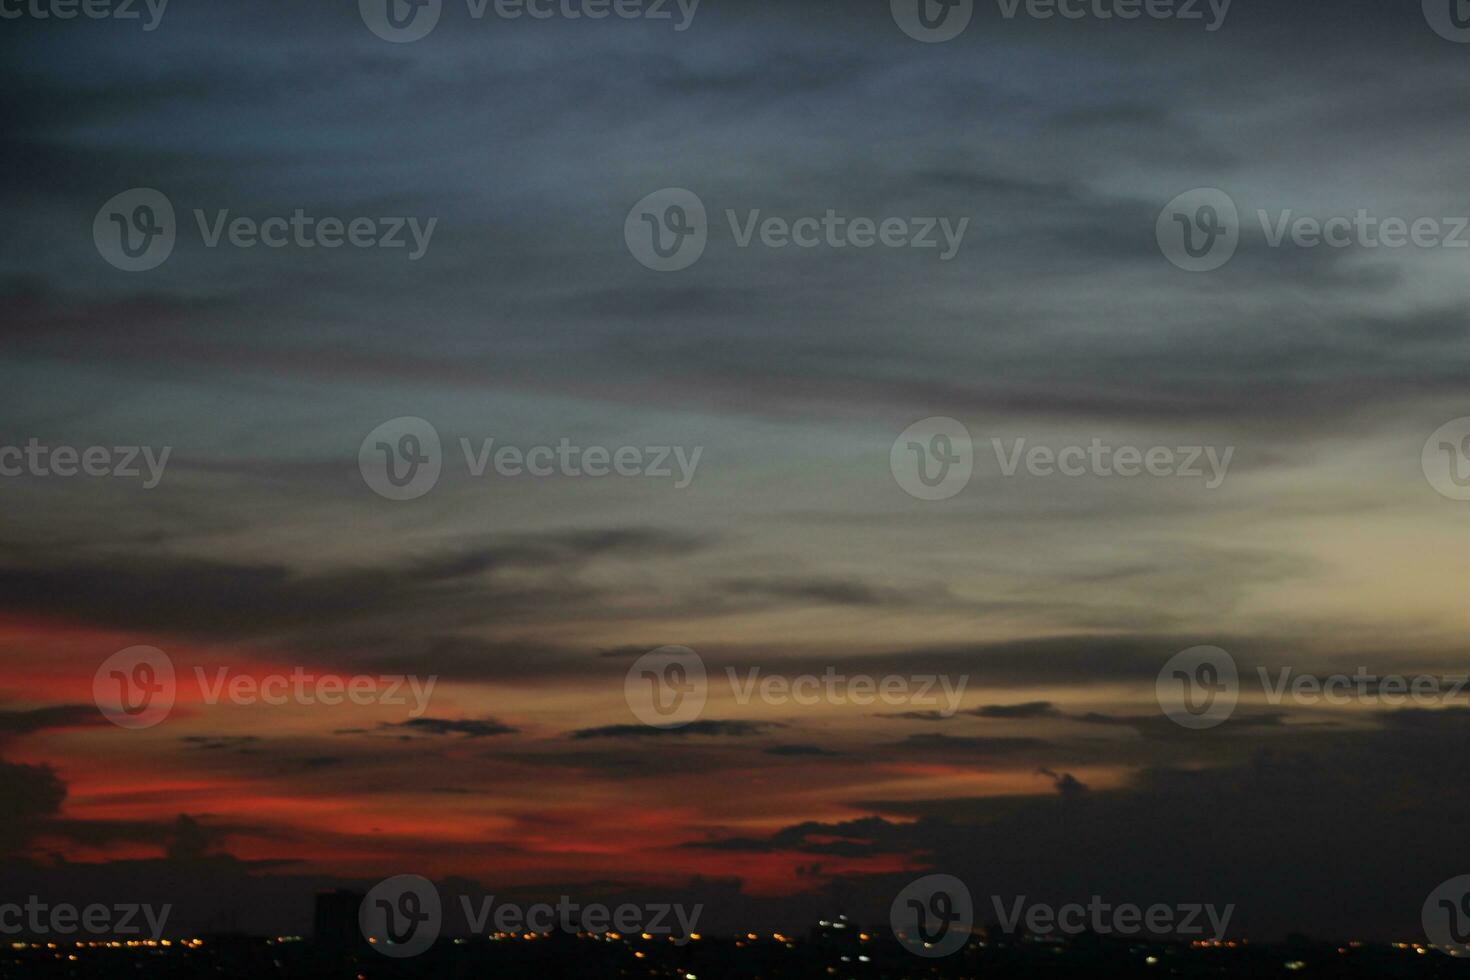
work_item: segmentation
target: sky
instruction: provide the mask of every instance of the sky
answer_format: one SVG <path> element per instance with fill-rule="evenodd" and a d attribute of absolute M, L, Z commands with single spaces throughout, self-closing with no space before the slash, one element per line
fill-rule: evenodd
<path fill-rule="evenodd" d="M 1423 456 L 1435 431 L 1468 414 L 1465 247 L 1272 244 L 1280 218 L 1470 216 L 1468 47 L 1436 32 L 1419 3 L 1234 2 L 1223 20 L 1040 19 L 981 2 L 961 35 L 933 44 L 907 36 L 887 4 L 704 0 L 689 19 L 503 19 L 449 0 L 428 36 L 398 44 L 375 35 L 354 3 L 169 5 L 158 22 L 21 17 L 1 24 L 5 236 L 0 237 L 0 446 L 169 448 L 160 478 L 0 476 L 0 881 L 46 893 L 186 896 L 195 925 L 281 929 L 309 921 L 311 889 L 411 872 L 521 894 L 660 894 L 706 901 L 720 925 L 803 923 L 840 905 L 877 920 L 906 881 L 934 870 L 962 877 L 976 894 L 1233 902 L 1243 936 L 1415 937 L 1424 895 L 1470 864 L 1464 831 L 1470 699 L 1427 704 L 1269 702 L 1255 672 L 1464 674 L 1470 504 L 1438 491 Z M 792 222 L 833 212 L 849 218 L 966 221 L 956 249 L 740 243 L 751 213 Z M 395 704 L 209 703 L 207 678 L 406 676 L 435 683 L 420 714 Z M 942 677 L 964 686 L 956 706 L 741 701 L 734 676 Z M 1015 445 L 1231 450 L 1222 478 L 1006 470 Z M 1160 711 L 1155 679 L 1170 656 L 1201 644 L 1226 649 L 1247 682 L 1227 722 L 1191 732 Z M 93 704 L 93 676 L 111 655 L 141 645 L 164 651 L 179 673 L 176 705 L 159 725 L 123 729 Z M 1218 188 L 1238 207 L 1238 250 L 1217 270 L 1189 273 L 1168 260 L 1157 236 L 1161 210 L 1193 188 Z M 624 688 L 638 656 L 671 644 L 697 652 L 710 676 L 700 720 L 670 730 L 642 724 Z M 474 454 L 490 446 L 666 449 L 668 475 L 474 473 Z M 686 269 L 650 269 L 631 242 L 642 200 L 669 187 L 691 191 L 707 211 L 708 245 Z M 125 271 L 97 243 L 115 195 L 154 188 L 176 211 L 176 243 L 155 269 Z M 973 475 L 945 500 L 922 500 L 902 475 L 900 434 L 933 418 L 955 420 L 973 441 Z M 240 247 L 211 229 L 295 214 L 400 227 L 404 247 Z M 389 500 L 367 477 L 382 425 L 424 419 L 440 440 L 442 472 L 421 496 Z"/>

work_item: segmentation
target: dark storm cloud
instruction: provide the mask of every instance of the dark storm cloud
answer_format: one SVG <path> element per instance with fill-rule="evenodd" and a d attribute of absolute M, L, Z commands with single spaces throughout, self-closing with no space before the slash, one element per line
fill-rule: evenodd
<path fill-rule="evenodd" d="M 698 849 L 757 852 L 794 851 L 809 854 L 842 857 L 865 857 L 890 850 L 881 842 L 890 825 L 880 818 L 862 818 L 833 824 L 809 822 L 785 828 L 766 838 L 729 838 L 716 840 L 688 842 L 683 847 Z"/>
<path fill-rule="evenodd" d="M 621 616 L 627 597 L 592 585 L 581 574 L 599 562 L 636 564 L 696 555 L 710 546 L 710 538 L 641 528 L 500 537 L 482 545 L 412 557 L 378 567 L 299 572 L 286 565 L 248 564 L 79 548 L 74 558 L 16 548 L 0 568 L 0 610 L 149 632 L 151 636 L 285 643 L 296 652 L 358 668 L 417 673 L 427 665 L 446 676 L 489 677 L 510 684 L 584 675 L 588 652 L 541 636 L 552 623 L 564 620 L 568 602 L 591 614 Z M 751 655 L 704 650 L 712 669 L 758 667 L 792 673 L 935 673 L 969 677 L 972 686 L 1082 685 L 1105 682 L 1152 682 L 1162 662 L 1178 650 L 1204 641 L 1225 645 L 1248 667 L 1270 652 L 1259 640 L 1216 636 L 1194 637 L 1142 634 L 1056 637 L 1006 643 L 923 647 L 857 657 L 835 649 L 796 654 L 765 649 Z M 955 608 L 978 609 L 925 587 L 898 588 L 854 579 L 745 578 L 732 596 L 702 587 L 684 595 L 665 591 L 658 598 L 670 611 L 711 612 L 789 604 L 920 608 L 937 603 Z M 621 672 L 616 660 L 642 654 L 657 643 L 600 655 L 608 678 Z M 451 635 L 448 630 L 495 626 L 497 636 Z M 1176 582 L 1185 582 L 1178 567 L 1163 565 Z M 1252 567 L 1258 581 L 1263 570 L 1258 557 Z"/>
<path fill-rule="evenodd" d="M 9 763 L 0 759 L 0 780 L 6 788 L 0 796 L 0 854 L 7 854 L 25 844 L 47 819 L 57 814 L 66 795 L 66 785 L 50 766 Z"/>
<path fill-rule="evenodd" d="M 1099 684 L 1131 684 L 1152 687 L 1162 666 L 1176 652 L 1202 643 L 1223 646 L 1237 659 L 1242 676 L 1254 677 L 1257 664 L 1271 663 L 1287 649 L 1300 658 L 1315 647 L 1311 643 L 1282 638 L 1111 633 L 1040 637 L 1026 640 L 897 648 L 873 654 L 853 654 L 842 644 L 795 649 L 764 645 L 749 648 L 693 643 L 705 663 L 713 683 L 722 683 L 729 670 L 742 677 L 752 669 L 787 676 L 832 672 L 840 676 L 935 675 L 967 679 L 968 689 L 1048 686 L 1074 689 Z M 652 643 L 600 654 L 534 638 L 534 632 L 523 639 L 491 640 L 451 637 L 364 637 L 342 645 L 324 642 L 311 649 L 385 669 L 420 669 L 426 663 L 463 677 L 480 676 L 511 684 L 597 675 L 619 683 L 629 661 L 663 644 Z M 1444 652 L 1417 656 L 1415 664 L 1453 666 L 1454 653 Z M 874 714 L 892 719 L 931 720 L 921 709 Z M 697 595 L 687 603 L 675 602 L 671 608 L 687 611 L 703 611 Z M 982 708 L 958 713 L 991 718 L 1008 717 Z M 1314 655 L 1322 662 L 1347 661 L 1326 651 Z M 1045 716 L 1038 704 L 1016 708 Z M 1407 653 L 1393 652 L 1391 662 L 1402 663 Z"/>
<path fill-rule="evenodd" d="M 1058 711 L 1050 701 L 1035 701 L 1008 705 L 986 705 L 973 709 L 967 713 L 983 718 L 1006 719 L 1027 719 L 1057 716 Z"/>
<path fill-rule="evenodd" d="M 6 338 L 18 342 L 25 339 L 75 340 L 77 334 L 86 334 L 96 339 L 118 330 L 158 333 L 188 323 L 191 315 L 198 315 L 203 305 L 199 300 L 189 300 L 162 292 L 141 291 L 122 297 L 97 300 L 74 298 L 34 277 L 12 277 L 0 284 L 0 309 L 5 312 L 3 328 Z"/>
<path fill-rule="evenodd" d="M 609 529 L 505 537 L 489 544 L 404 560 L 397 565 L 308 573 L 273 564 L 243 564 L 195 558 L 129 554 L 82 554 L 72 558 L 13 553 L 0 567 L 0 608 L 12 612 L 50 616 L 76 622 L 186 636 L 244 638 L 299 631 L 308 636 L 407 614 L 431 614 L 442 629 L 449 609 L 466 623 L 589 599 L 596 590 L 576 583 L 571 575 L 598 559 L 634 561 L 687 554 L 700 546 L 699 540 L 676 532 L 638 529 Z M 551 573 L 553 582 L 496 584 L 499 573 Z"/>
<path fill-rule="evenodd" d="M 798 744 L 787 744 L 767 747 L 762 751 L 769 755 L 787 757 L 829 756 L 840 754 L 814 745 Z"/>
<path fill-rule="evenodd" d="M 870 655 L 782 656 L 779 669 L 788 673 L 821 673 L 829 668 L 840 674 L 909 674 L 920 672 L 969 677 L 969 688 L 1047 685 L 1069 687 L 1109 683 L 1146 682 L 1151 688 L 1163 663 L 1173 654 L 1203 641 L 1186 637 L 1138 635 L 1062 636 L 984 644 L 917 647 Z M 1242 665 L 1253 663 L 1263 644 L 1258 640 L 1242 638 L 1216 639 L 1211 641 L 1229 649 Z"/>
<path fill-rule="evenodd" d="M 0 710 L 0 739 L 10 736 L 25 735 L 50 729 L 93 726 L 107 723 L 95 705 L 59 705 L 27 710 Z"/>
<path fill-rule="evenodd" d="M 1404 107 L 1455 67 L 1457 51 L 1431 33 L 1417 10 L 1375 11 L 1307 3 L 1268 13 L 1238 3 L 1217 35 L 1189 25 L 1006 20 L 985 4 L 972 30 L 949 46 L 916 45 L 900 34 L 880 4 L 856 13 L 806 5 L 712 7 L 676 41 L 646 25 L 497 25 L 451 17 L 421 45 L 394 47 L 373 40 L 352 11 L 170 13 L 168 27 L 151 38 L 156 68 L 140 76 L 126 51 L 21 24 L 39 53 L 10 69 L 3 104 L 23 222 L 53 229 L 86 221 L 111 188 L 160 185 L 184 205 L 258 211 L 270 201 L 329 211 L 394 205 L 443 216 L 444 253 L 413 272 L 418 289 L 443 300 L 407 345 L 389 327 L 404 310 L 402 269 L 359 281 L 350 263 L 284 268 L 260 253 L 245 257 L 233 298 L 167 271 L 148 285 L 158 310 L 127 337 L 156 356 L 205 365 L 231 318 L 258 322 L 220 361 L 324 376 L 398 377 L 413 357 L 426 377 L 481 388 L 555 357 L 564 383 L 613 401 L 692 397 L 727 410 L 788 415 L 947 406 L 951 413 L 1224 422 L 1293 417 L 1316 430 L 1414 387 L 1423 396 L 1467 383 L 1459 333 L 1414 333 L 1414 324 L 1463 311 L 1406 302 L 1373 316 L 1398 338 L 1361 336 L 1341 298 L 1354 292 L 1386 302 L 1403 281 L 1397 268 L 1347 250 L 1266 249 L 1252 231 L 1232 265 L 1196 288 L 1216 302 L 1193 303 L 1152 243 L 1153 218 L 1170 195 L 1196 183 L 1233 187 L 1249 213 L 1254 164 L 1299 163 L 1312 149 L 1295 132 L 1269 145 L 1231 108 L 1297 106 L 1318 143 L 1376 146 L 1382 126 L 1407 126 Z M 629 203 L 665 183 L 696 185 L 719 223 L 724 206 L 792 215 L 832 207 L 851 213 L 961 213 L 975 219 L 964 251 L 948 268 L 896 256 L 766 255 L 713 242 L 710 256 L 676 280 L 649 280 L 622 252 L 618 231 Z M 29 269 L 34 286 L 24 331 L 57 347 L 42 323 L 103 323 L 117 279 Z M 1335 90 L 1373 52 L 1419 66 L 1353 89 L 1354 114 L 1314 117 L 1314 89 Z M 294 357 L 279 344 L 308 307 L 332 357 Z M 1064 93 L 1007 47 L 1018 42 L 1038 58 L 1073 55 Z M 1236 303 L 1252 290 L 1292 300 L 1257 327 Z M 169 128 L 192 131 L 224 113 L 237 122 L 226 139 L 185 144 Z M 71 42 L 94 57 L 69 72 L 49 66 L 43 52 Z M 1440 100 L 1432 126 L 1448 130 L 1470 117 L 1470 102 Z M 1152 175 L 1153 186 L 1104 186 L 1098 176 L 1126 165 Z M 1302 293 L 1319 295 L 1347 329 L 1325 336 Z M 194 316 L 211 325 L 190 344 L 157 344 Z M 594 181 L 577 162 L 592 141 L 603 147 Z M 77 135 L 105 119 L 106 154 Z M 895 318 L 924 320 L 923 335 L 887 331 Z M 1060 290 L 1081 290 L 1057 311 L 1037 301 Z M 393 78 L 393 100 L 364 100 L 385 76 Z M 427 170 L 407 179 L 402 156 L 410 149 Z M 485 101 L 484 90 L 521 90 L 525 99 Z M 250 41 L 212 56 L 222 32 Z M 34 288 L 55 296 L 51 312 L 34 308 Z M 333 141 L 317 138 L 323 114 L 336 120 Z M 323 181 L 325 157 L 348 177 Z M 830 343 L 828 323 L 844 324 L 843 343 Z M 731 172 L 729 139 L 746 158 Z M 903 89 L 902 105 L 872 95 Z M 1070 366 L 1052 356 L 1065 336 Z M 1322 57 L 1292 57 L 1306 43 Z"/>
<path fill-rule="evenodd" d="M 331 661 L 524 685 L 605 679 L 615 704 L 624 660 L 660 643 L 660 616 L 710 661 L 802 672 L 941 673 L 1062 703 L 1114 684 L 1145 692 L 1140 703 L 1063 711 L 1047 702 L 987 705 L 899 742 L 905 728 L 820 733 L 821 744 L 764 745 L 773 723 L 707 720 L 672 732 L 624 724 L 573 730 L 537 748 L 536 765 L 612 783 L 750 767 L 838 770 L 1032 774 L 1044 796 L 854 803 L 868 817 L 690 844 L 689 850 L 906 860 L 905 874 L 825 876 L 822 861 L 800 865 L 820 885 L 793 900 L 751 897 L 734 878 L 694 882 L 688 891 L 753 923 L 773 907 L 800 923 L 840 905 L 882 923 L 893 895 L 921 867 L 961 874 L 980 895 L 1237 902 L 1241 928 L 1343 935 L 1391 927 L 1412 938 L 1427 887 L 1466 864 L 1466 712 L 1397 713 L 1327 729 L 1274 712 L 1242 712 L 1218 730 L 1191 733 L 1145 711 L 1159 666 L 1184 646 L 1219 642 L 1250 666 L 1332 646 L 1245 616 L 1246 600 L 1343 567 L 1302 547 L 1239 549 L 1270 512 L 1269 542 L 1376 503 L 1308 487 L 1201 505 L 1155 494 L 975 493 L 959 506 L 901 525 L 857 508 L 873 486 L 803 457 L 795 467 L 813 499 L 766 492 L 782 451 L 878 458 L 876 481 L 893 493 L 881 457 L 901 420 L 946 413 L 995 432 L 1044 420 L 1088 434 L 1121 422 L 1240 442 L 1242 467 L 1268 476 L 1462 396 L 1470 383 L 1466 299 L 1424 252 L 1269 248 L 1254 221 L 1255 208 L 1463 213 L 1466 49 L 1434 36 L 1415 3 L 1237 3 L 1218 34 L 1184 23 L 1006 20 L 987 1 L 967 34 L 946 45 L 917 45 L 897 31 L 884 3 L 711 1 L 685 35 L 655 25 L 470 22 L 456 3 L 431 39 L 397 47 L 370 37 L 351 3 L 175 5 L 161 30 L 141 41 L 95 26 L 13 22 L 14 57 L 0 75 L 6 237 L 0 243 L 0 336 L 10 345 L 1 397 L 14 432 L 44 426 L 70 438 L 194 436 L 175 464 L 183 489 L 133 511 L 19 483 L 9 502 L 19 541 L 0 563 L 0 612 L 24 617 L 309 652 Z M 426 403 L 477 418 L 502 412 L 610 433 L 674 420 L 757 447 L 706 497 L 569 499 L 553 486 L 532 506 L 489 493 L 479 507 L 358 508 L 351 450 L 389 406 Z M 245 910 L 241 927 L 271 933 L 325 878 L 272 878 L 220 851 L 224 822 L 69 821 L 58 816 L 66 788 L 51 768 L 0 763 L 0 853 L 31 836 L 165 848 L 169 859 L 71 868 L 0 867 L 6 890 L 178 903 L 215 928 L 226 900 Z M 442 758 L 501 723 L 426 719 L 383 730 L 436 737 L 293 741 L 277 754 L 254 750 L 248 736 L 198 736 L 171 747 L 198 769 L 280 771 L 349 793 L 470 781 Z M 438 215 L 434 249 L 412 266 L 390 255 L 204 248 L 193 212 Z M 964 246 L 949 264 L 917 252 L 735 248 L 724 210 L 793 217 L 833 209 L 845 215 L 970 217 Z M 1170 196 L 1201 184 L 1229 190 L 1247 226 L 1232 264 L 1206 277 L 1181 274 L 1159 256 L 1152 224 Z M 634 200 L 670 184 L 692 187 L 707 203 L 715 235 L 699 264 L 674 276 L 651 275 L 626 253 L 621 224 Z M 166 266 L 140 277 L 104 265 L 89 230 L 101 202 L 129 186 L 159 186 L 177 205 L 182 240 Z M 858 627 L 785 648 L 741 637 L 739 615 L 864 619 Z M 478 537 L 479 529 L 626 524 L 649 513 L 684 526 L 738 528 L 739 542 L 644 530 Z M 0 715 L 0 738 L 95 722 L 62 706 Z M 398 864 L 431 845 L 327 828 L 319 836 Z M 1029 635 L 1024 642 L 936 642 L 925 633 L 938 606 L 989 636 Z M 640 574 L 691 555 L 711 560 L 668 584 Z M 1212 531 L 1194 516 L 1230 524 L 1228 548 L 1192 544 Z M 497 760 L 523 740 L 484 740 L 482 757 Z M 570 631 L 600 619 L 627 627 L 589 638 Z M 640 737 L 679 751 L 630 753 Z M 631 636 L 655 642 L 592 655 Z"/>
<path fill-rule="evenodd" d="M 1290 714 L 1283 711 L 1236 711 L 1227 721 L 1206 733 L 1183 729 L 1164 714 L 1112 714 L 1101 712 L 1066 713 L 1049 702 L 1032 702 L 1016 705 L 990 705 L 951 714 L 935 711 L 914 711 L 883 714 L 877 716 L 899 720 L 948 722 L 968 716 L 990 719 L 1017 720 L 1045 719 L 1049 721 L 1128 729 L 1145 738 L 1168 742 L 1221 740 L 1228 735 L 1236 735 L 1254 729 L 1279 728 L 1289 723 Z M 1012 748 L 1039 747 L 1049 744 L 1038 740 L 983 737 L 963 737 L 945 734 L 928 733 L 909 736 L 904 744 L 939 749 L 983 749 L 989 746 L 1002 751 Z M 1335 721 L 1298 722 L 1297 727 L 1332 726 Z"/>
<path fill-rule="evenodd" d="M 635 738 L 699 736 L 744 737 L 762 734 L 772 728 L 783 727 L 780 723 L 739 720 L 720 720 L 706 719 L 691 722 L 676 728 L 659 728 L 638 724 L 621 724 L 574 730 L 569 736 L 575 740 L 606 738 Z"/>
<path fill-rule="evenodd" d="M 974 721 L 975 712 L 963 712 L 944 719 L 917 712 L 885 716 L 896 722 L 946 722 L 946 732 L 917 731 L 894 742 L 887 729 L 863 728 L 831 733 L 824 745 L 800 742 L 771 745 L 750 744 L 745 738 L 780 726 L 759 722 L 700 721 L 678 729 L 657 729 L 642 725 L 616 725 L 566 733 L 562 743 L 539 747 L 529 759 L 537 765 L 555 765 L 578 769 L 591 776 L 666 776 L 748 769 L 762 765 L 761 756 L 782 756 L 796 765 L 819 762 L 831 774 L 834 766 L 851 764 L 866 772 L 870 767 L 903 766 L 919 763 L 958 767 L 978 766 L 987 772 L 1040 773 L 1068 791 L 1075 788 L 1055 774 L 1082 766 L 1129 770 L 1241 764 L 1258 754 L 1283 751 L 1285 747 L 1326 744 L 1331 737 L 1389 725 L 1373 716 L 1349 721 L 1320 720 L 1318 715 L 1241 709 L 1220 726 L 1205 730 L 1186 730 L 1163 714 L 1109 715 L 1093 712 L 1070 714 L 1059 710 L 1027 719 L 1046 726 L 1039 735 L 995 735 L 993 726 Z M 582 743 L 595 739 L 635 739 L 691 734 L 737 736 L 731 739 L 680 739 L 679 753 L 632 757 L 621 751 L 592 752 Z M 887 802 L 870 800 L 855 804 L 881 812 L 904 812 L 903 805 L 891 811 Z"/>
<path fill-rule="evenodd" d="M 213 751 L 235 750 L 241 752 L 257 751 L 253 748 L 261 739 L 257 736 L 184 736 L 181 740 L 191 746 L 199 749 Z"/>
<path fill-rule="evenodd" d="M 918 817 L 917 822 L 865 821 L 863 836 L 872 849 L 925 852 L 928 867 L 966 880 L 989 912 L 988 895 L 1023 896 L 1051 903 L 1084 899 L 1106 881 L 1110 900 L 1235 902 L 1237 936 L 1278 936 L 1293 929 L 1319 935 L 1395 938 L 1419 936 L 1419 911 L 1425 896 L 1446 874 L 1470 860 L 1460 827 L 1469 762 L 1461 748 L 1470 723 L 1470 709 L 1382 712 L 1373 730 L 1329 734 L 1301 730 L 1239 762 L 1202 769 L 1142 769 L 1124 788 L 1082 791 L 1069 776 L 1050 772 L 1058 793 L 1026 798 L 994 797 L 874 804 L 884 812 Z M 806 837 L 847 836 L 850 823 L 803 823 L 766 837 L 703 842 L 697 846 L 754 851 L 801 848 Z M 909 878 L 873 876 L 868 881 L 876 894 L 894 894 Z M 1343 862 L 1350 864 L 1354 889 L 1342 888 Z"/>
<path fill-rule="evenodd" d="M 769 315 L 786 302 L 780 298 L 734 287 L 701 286 L 688 288 L 673 284 L 653 289 L 644 285 L 608 288 L 565 297 L 562 308 L 570 313 L 603 319 L 625 317 L 638 319 L 701 316 L 710 317 Z"/>
<path fill-rule="evenodd" d="M 938 733 L 923 733 L 909 736 L 899 744 L 901 748 L 922 754 L 971 754 L 984 757 L 1002 757 L 1034 752 L 1052 747 L 1050 742 L 1037 738 L 980 736 L 957 736 Z"/>
<path fill-rule="evenodd" d="M 149 846 L 175 856 L 195 855 L 232 837 L 247 837 L 267 841 L 285 839 L 280 829 L 220 817 L 200 815 L 196 818 L 180 814 L 172 818 L 153 820 L 55 818 L 36 828 L 39 832 L 71 840 L 89 847 L 103 847 L 120 844 Z"/>
<path fill-rule="evenodd" d="M 1176 652 L 1202 643 L 1223 646 L 1235 657 L 1243 676 L 1254 676 L 1255 664 L 1269 662 L 1287 648 L 1299 656 L 1313 646 L 1293 640 L 1235 636 L 1202 636 L 1111 633 L 1040 637 L 1026 640 L 897 648 L 873 654 L 853 654 L 842 643 L 795 649 L 766 645 L 747 647 L 708 646 L 696 640 L 692 645 L 705 662 L 713 683 L 722 682 L 730 670 L 743 677 L 752 669 L 787 676 L 833 672 L 839 676 L 935 674 L 967 679 L 969 689 L 1045 686 L 1070 688 L 1101 684 L 1134 684 L 1152 687 L 1163 664 Z M 355 663 L 370 662 L 383 670 L 430 663 L 465 676 L 486 676 L 510 684 L 558 678 L 584 677 L 591 673 L 620 682 L 628 661 L 661 645 L 652 643 L 600 654 L 534 639 L 495 641 L 441 637 L 430 641 L 406 636 L 395 656 L 384 639 L 367 638 L 349 647 L 322 646 L 317 649 L 344 655 L 355 650 Z M 1423 657 L 1420 662 L 1453 664 L 1450 654 Z M 688 604 L 677 602 L 671 608 L 701 611 L 697 596 Z M 886 717 L 922 719 L 909 713 L 889 712 Z"/>
<path fill-rule="evenodd" d="M 461 735 L 471 739 L 498 735 L 518 733 L 520 730 L 512 726 L 506 725 L 494 719 L 467 719 L 457 720 L 423 717 L 397 723 L 381 723 L 379 729 L 398 729 L 430 735 Z"/>
<path fill-rule="evenodd" d="M 794 579 L 771 578 L 728 580 L 718 584 L 719 591 L 739 596 L 748 595 L 792 602 L 850 606 L 914 605 L 934 598 L 933 594 L 881 588 L 861 581 L 834 579 Z"/>
<path fill-rule="evenodd" d="M 1199 732 L 1182 728 L 1164 715 L 1139 715 L 1123 716 L 1094 712 L 1068 717 L 1084 724 L 1130 728 L 1145 738 L 1172 741 L 1194 739 L 1199 741 Z M 1285 724 L 1288 717 L 1286 712 L 1271 711 L 1252 713 L 1236 712 L 1211 735 L 1217 740 L 1226 735 L 1254 728 L 1276 728 Z"/>
<path fill-rule="evenodd" d="M 597 657 L 607 659 L 624 659 L 631 660 L 643 655 L 658 646 L 658 644 L 649 644 L 645 645 L 627 645 L 598 651 Z"/>
<path fill-rule="evenodd" d="M 675 745 L 673 740 L 662 740 L 658 752 L 629 751 L 629 743 L 620 735 L 596 736 L 584 738 L 570 732 L 555 746 L 523 757 L 533 768 L 527 771 L 534 774 L 535 768 L 555 767 L 557 771 L 577 774 L 581 778 L 599 781 L 608 780 L 617 785 L 625 785 L 634 780 L 646 781 L 655 788 L 665 781 L 701 777 L 713 772 L 736 772 L 775 765 L 772 758 L 739 738 L 701 738 L 677 740 L 677 751 L 662 751 Z M 486 756 L 502 761 L 505 755 Z M 630 732 L 628 739 L 638 738 Z"/>
<path fill-rule="evenodd" d="M 1037 769 L 1037 774 L 1045 776 L 1052 779 L 1057 792 L 1063 796 L 1071 796 L 1085 792 L 1090 788 L 1071 773 L 1059 773 L 1045 767 Z"/>

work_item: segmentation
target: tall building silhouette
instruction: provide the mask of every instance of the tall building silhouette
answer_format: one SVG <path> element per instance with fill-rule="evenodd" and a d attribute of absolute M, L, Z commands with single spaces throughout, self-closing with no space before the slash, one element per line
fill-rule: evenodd
<path fill-rule="evenodd" d="M 361 893 L 343 889 L 316 893 L 314 914 L 314 938 L 319 947 L 335 949 L 349 949 L 365 944 L 359 925 L 359 911 L 365 896 Z"/>

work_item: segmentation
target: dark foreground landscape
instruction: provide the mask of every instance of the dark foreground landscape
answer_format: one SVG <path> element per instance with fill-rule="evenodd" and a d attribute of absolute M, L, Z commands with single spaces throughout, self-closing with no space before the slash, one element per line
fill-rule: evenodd
<path fill-rule="evenodd" d="M 318 978 L 562 978 L 625 977 L 713 980 L 720 978 L 784 978 L 1143 977 L 1470 977 L 1470 960 L 1455 958 L 1418 944 L 1336 944 L 1302 940 L 1280 944 L 1229 943 L 1223 944 L 1158 943 L 1085 937 L 1068 941 L 976 940 L 951 957 L 928 959 L 911 954 L 887 936 L 833 943 L 819 938 L 704 939 L 678 946 L 668 940 L 558 935 L 547 937 L 444 941 L 423 955 L 398 961 L 373 951 L 336 949 L 294 937 L 273 938 L 222 937 L 163 945 L 110 946 L 95 941 L 79 944 L 13 944 L 0 963 L 0 976 L 7 978 Z"/>

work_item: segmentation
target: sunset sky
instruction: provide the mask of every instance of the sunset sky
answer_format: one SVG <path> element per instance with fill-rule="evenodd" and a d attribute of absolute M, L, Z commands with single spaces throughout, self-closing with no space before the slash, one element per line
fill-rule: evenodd
<path fill-rule="evenodd" d="M 155 31 L 117 21 L 3 23 L 0 445 L 172 447 L 163 479 L 0 477 L 0 881 L 14 888 L 190 897 L 197 925 L 299 928 L 314 888 L 410 872 L 517 893 L 696 895 L 721 925 L 802 923 L 839 905 L 878 918 L 904 882 L 931 869 L 961 876 L 979 893 L 1235 902 L 1244 935 L 1410 936 L 1434 884 L 1469 870 L 1470 693 L 1445 707 L 1271 705 L 1250 681 L 1230 722 L 1191 733 L 1161 715 L 1154 682 L 1165 660 L 1198 643 L 1228 649 L 1243 672 L 1465 674 L 1470 504 L 1435 493 L 1420 464 L 1426 438 L 1470 409 L 1470 250 L 1271 247 L 1256 212 L 1442 218 L 1469 214 L 1470 50 L 1431 31 L 1418 4 L 1236 1 L 1219 31 L 1195 22 L 1008 19 L 986 2 L 960 38 L 922 45 L 899 31 L 886 4 L 704 0 L 692 22 L 476 20 L 455 0 L 424 40 L 394 45 L 371 34 L 351 2 L 171 5 Z M 738 247 L 724 213 L 969 218 L 960 250 Z M 950 718 L 896 706 L 740 704 L 725 676 L 726 672 L 940 675 L 967 683 Z M 193 214 L 438 218 L 428 249 L 207 247 Z M 1196 478 L 1004 475 L 991 443 L 1234 448 L 1227 478 L 1213 490 Z M 208 704 L 195 672 L 438 677 L 428 707 Z M 694 478 L 470 475 L 458 447 L 494 444 L 702 448 Z M 701 724 L 665 731 L 642 726 L 624 699 L 624 676 L 639 654 L 672 643 L 698 652 L 712 677 Z M 1154 219 L 1178 193 L 1220 187 L 1240 206 L 1241 248 L 1221 270 L 1191 275 L 1160 254 Z M 140 644 L 166 651 L 181 675 L 173 714 L 144 731 L 113 726 L 92 701 L 93 674 L 111 654 Z M 709 248 L 692 268 L 660 274 L 629 254 L 623 221 L 645 194 L 689 188 L 710 210 Z M 445 445 L 443 476 L 422 498 L 388 501 L 365 484 L 357 454 L 369 432 L 400 416 L 429 419 Z M 950 500 L 916 500 L 889 471 L 894 439 L 929 416 L 959 419 L 974 437 L 974 478 Z M 99 256 L 92 221 L 110 197 L 156 187 L 178 211 L 178 245 L 158 269 L 129 274 Z"/>

